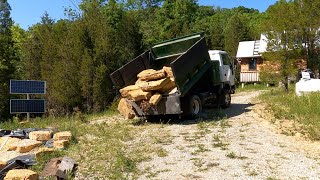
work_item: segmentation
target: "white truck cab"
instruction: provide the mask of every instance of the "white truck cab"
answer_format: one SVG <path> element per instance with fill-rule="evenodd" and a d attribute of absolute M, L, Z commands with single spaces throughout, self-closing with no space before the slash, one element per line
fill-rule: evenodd
<path fill-rule="evenodd" d="M 220 65 L 220 78 L 221 82 L 226 83 L 224 84 L 229 84 L 230 87 L 234 87 L 235 85 L 235 77 L 234 66 L 233 61 L 231 61 L 227 53 L 227 52 L 220 50 L 209 50 L 210 59 L 213 61 L 219 61 Z"/>

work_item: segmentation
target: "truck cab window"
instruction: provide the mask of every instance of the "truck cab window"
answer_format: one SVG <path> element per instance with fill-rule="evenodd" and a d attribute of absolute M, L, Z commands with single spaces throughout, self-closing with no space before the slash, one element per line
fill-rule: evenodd
<path fill-rule="evenodd" d="M 230 60 L 227 54 L 221 54 L 221 57 L 223 61 L 223 65 L 230 65 Z"/>
<path fill-rule="evenodd" d="M 257 60 L 254 58 L 253 58 L 249 60 L 249 70 L 257 70 Z"/>

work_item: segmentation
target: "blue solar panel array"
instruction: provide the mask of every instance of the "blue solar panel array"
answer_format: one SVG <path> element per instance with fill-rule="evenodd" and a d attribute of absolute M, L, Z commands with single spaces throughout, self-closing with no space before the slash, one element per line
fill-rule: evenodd
<path fill-rule="evenodd" d="M 45 94 L 46 92 L 46 82 L 44 81 L 25 80 L 10 80 L 10 93 L 13 94 Z"/>
<path fill-rule="evenodd" d="M 45 100 L 41 99 L 25 100 L 27 99 L 13 99 L 11 100 L 10 101 L 10 112 L 11 114 L 20 113 L 44 113 L 45 111 Z"/>

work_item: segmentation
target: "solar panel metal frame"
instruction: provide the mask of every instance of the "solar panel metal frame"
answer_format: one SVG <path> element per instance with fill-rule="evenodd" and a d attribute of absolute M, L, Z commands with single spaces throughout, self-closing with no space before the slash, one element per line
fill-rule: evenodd
<path fill-rule="evenodd" d="M 28 80 L 10 80 L 10 94 L 46 94 L 46 81 L 29 80 Z M 14 91 L 15 88 L 11 87 L 16 84 L 13 84 L 18 82 L 22 82 L 26 83 L 24 82 L 36 83 L 34 82 L 42 83 L 44 84 L 41 92 L 37 91 L 38 92 L 25 91 L 27 90 L 23 91 Z M 26 89 L 27 89 L 27 87 L 23 88 Z"/>
<path fill-rule="evenodd" d="M 45 113 L 46 105 L 46 103 L 44 99 L 10 99 L 10 114 L 26 113 Z M 37 112 L 12 112 L 12 101 L 30 101 L 28 102 L 34 101 L 43 102 L 43 111 Z"/>

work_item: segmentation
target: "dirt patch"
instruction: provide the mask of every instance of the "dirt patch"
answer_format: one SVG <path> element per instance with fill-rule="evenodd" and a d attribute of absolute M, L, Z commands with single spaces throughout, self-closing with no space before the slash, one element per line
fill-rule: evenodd
<path fill-rule="evenodd" d="M 289 136 L 279 131 L 279 125 L 272 122 L 272 119 L 264 115 L 263 106 L 253 99 L 259 95 L 259 92 L 247 92 L 234 95 L 231 107 L 224 112 L 226 117 L 216 121 L 184 121 L 177 123 L 163 126 L 160 133 L 152 133 L 151 129 L 147 130 L 141 134 L 153 134 L 153 138 L 157 138 L 158 135 L 166 134 L 166 138 L 170 137 L 170 141 L 163 143 L 156 141 L 151 142 L 154 144 L 160 145 L 166 153 L 161 156 L 155 154 L 145 161 L 139 163 L 138 167 L 143 173 L 138 179 L 222 179 L 232 179 L 236 178 L 243 179 L 264 179 L 268 178 L 285 179 L 317 179 L 320 175 L 320 162 L 318 158 L 320 154 L 319 143 L 306 140 L 302 137 L 296 136 Z M 137 142 L 144 142 L 143 135 Z"/>

